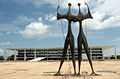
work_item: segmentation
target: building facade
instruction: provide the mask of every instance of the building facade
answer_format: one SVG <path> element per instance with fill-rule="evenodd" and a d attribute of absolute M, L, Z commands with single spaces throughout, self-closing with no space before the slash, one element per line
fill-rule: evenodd
<path fill-rule="evenodd" d="M 30 60 L 40 57 L 44 57 L 44 60 L 60 60 L 62 57 L 63 51 L 63 47 L 58 47 L 54 48 L 7 48 L 7 50 L 11 50 L 17 52 L 18 54 L 17 56 L 15 52 L 14 59 L 14 61 L 18 60 L 22 60 L 27 61 L 25 60 Z M 115 45 L 111 45 L 107 46 L 90 46 L 89 49 L 90 55 L 92 60 L 104 60 L 104 58 L 103 51 L 109 48 L 115 47 L 113 46 Z M 87 60 L 87 56 L 86 56 L 84 48 L 82 50 L 82 60 Z M 71 53 L 69 48 L 67 54 L 66 59 L 70 59 L 72 58 Z M 78 52 L 76 47 L 75 49 L 75 56 L 77 60 L 78 57 Z"/>

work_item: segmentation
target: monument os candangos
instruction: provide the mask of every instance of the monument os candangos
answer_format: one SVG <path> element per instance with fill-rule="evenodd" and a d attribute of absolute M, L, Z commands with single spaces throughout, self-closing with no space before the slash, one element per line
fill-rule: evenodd
<path fill-rule="evenodd" d="M 59 69 L 57 73 L 54 75 L 61 75 L 60 72 L 62 66 L 67 53 L 68 46 L 70 45 L 71 55 L 72 53 L 72 59 L 74 71 L 74 74 L 72 75 L 77 75 L 76 70 L 75 58 L 74 43 L 74 38 L 71 28 L 71 22 L 79 22 L 79 33 L 77 38 L 78 52 L 78 66 L 79 64 L 78 68 L 79 66 L 78 71 L 78 75 L 80 75 L 80 69 L 82 57 L 81 58 L 82 54 L 82 44 L 84 48 L 90 64 L 92 71 L 91 75 L 99 75 L 95 73 L 93 67 L 89 52 L 89 50 L 87 40 L 84 34 L 82 26 L 82 21 L 85 19 L 91 18 L 92 20 L 93 16 L 92 18 L 90 11 L 89 6 L 85 3 L 86 4 L 88 9 L 88 13 L 84 15 L 84 13 L 83 15 L 80 9 L 80 3 L 78 3 L 79 9 L 78 15 L 75 16 L 71 14 L 71 3 L 68 3 L 69 9 L 67 13 L 65 14 L 60 14 L 58 10 L 59 8 L 59 7 L 58 5 L 57 12 L 57 20 L 63 19 L 67 19 L 68 21 L 68 32 L 65 40 L 63 52 L 62 58 L 60 64 Z"/>

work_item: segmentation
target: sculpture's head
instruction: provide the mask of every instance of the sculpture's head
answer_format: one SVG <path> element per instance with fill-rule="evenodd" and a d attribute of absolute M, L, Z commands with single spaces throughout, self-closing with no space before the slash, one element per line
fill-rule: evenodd
<path fill-rule="evenodd" d="M 79 6 L 82 4 L 78 3 L 78 7 Z"/>
<path fill-rule="evenodd" d="M 68 6 L 71 6 L 71 3 L 68 3 Z"/>

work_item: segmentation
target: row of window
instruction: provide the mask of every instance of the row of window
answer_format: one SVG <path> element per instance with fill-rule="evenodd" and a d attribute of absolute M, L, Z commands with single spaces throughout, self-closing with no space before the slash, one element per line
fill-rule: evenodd
<path fill-rule="evenodd" d="M 28 52 L 32 52 L 37 51 L 35 52 L 44 51 L 63 51 L 63 49 L 35 49 L 37 50 L 33 49 L 34 50 L 31 49 L 29 50 L 18 50 L 18 52 L 24 52 L 24 51 Z M 89 50 L 102 50 L 102 48 L 89 48 Z M 74 49 L 77 50 L 77 49 L 78 48 Z M 83 48 L 82 50 L 84 50 Z M 69 50 L 70 52 L 70 49 Z"/>

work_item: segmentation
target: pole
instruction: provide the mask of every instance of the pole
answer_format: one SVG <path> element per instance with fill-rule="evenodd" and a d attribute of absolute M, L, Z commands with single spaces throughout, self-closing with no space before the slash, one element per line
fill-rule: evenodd
<path fill-rule="evenodd" d="M 26 50 L 24 48 L 24 61 L 26 61 Z"/>
<path fill-rule="evenodd" d="M 116 48 L 116 44 L 115 47 L 115 59 L 117 60 Z"/>
<path fill-rule="evenodd" d="M 69 50 L 67 48 L 67 61 L 69 61 Z"/>
<path fill-rule="evenodd" d="M 15 62 L 16 60 L 16 51 L 15 49 L 14 60 Z"/>
<path fill-rule="evenodd" d="M 5 49 L 4 54 L 4 61 L 6 61 L 7 60 L 6 51 L 8 49 Z"/>
<path fill-rule="evenodd" d="M 36 48 L 34 51 L 34 60 L 36 57 Z"/>

